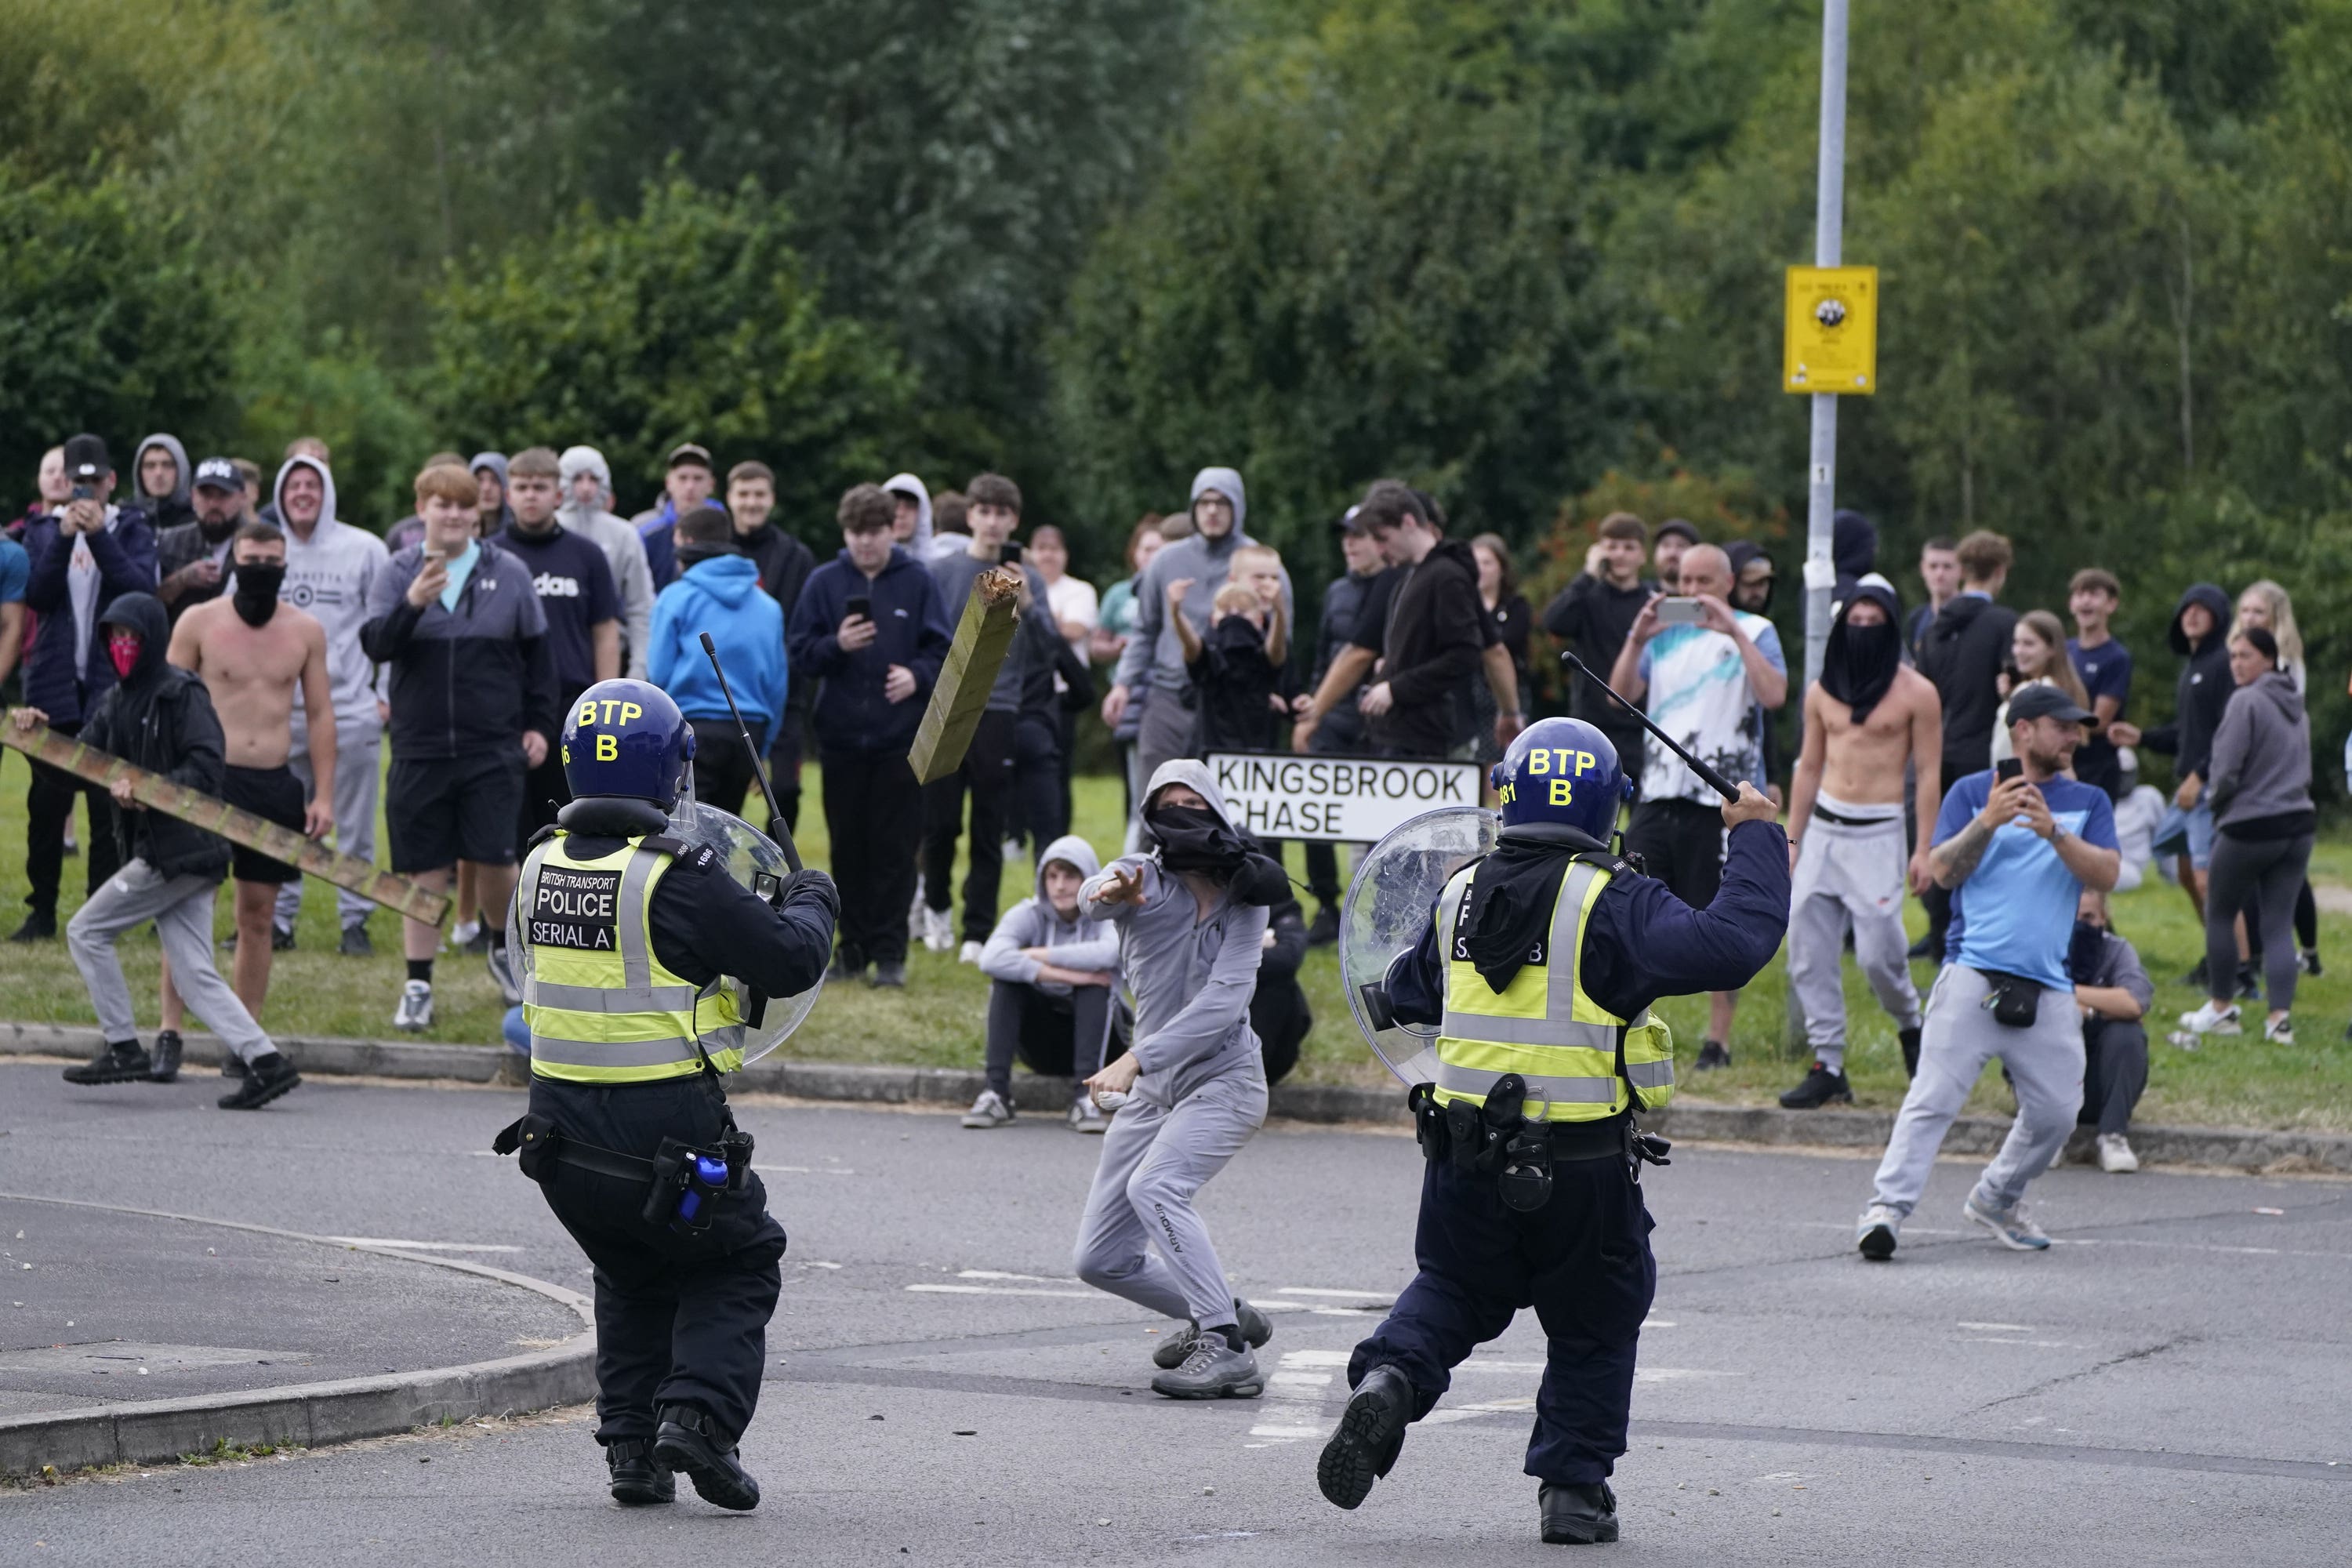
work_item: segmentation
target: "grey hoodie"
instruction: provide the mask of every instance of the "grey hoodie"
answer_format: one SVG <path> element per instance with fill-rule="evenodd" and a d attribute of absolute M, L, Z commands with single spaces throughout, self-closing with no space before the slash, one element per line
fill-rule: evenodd
<path fill-rule="evenodd" d="M 323 500 L 320 518 L 306 542 L 289 522 L 280 522 L 285 535 L 287 563 L 279 598 L 320 619 L 326 635 L 331 699 L 339 724 L 378 726 L 373 665 L 360 644 L 360 632 L 366 620 L 369 593 L 377 577 L 387 570 L 389 556 L 380 537 L 336 519 L 337 491 L 329 466 L 304 455 L 286 459 L 273 483 L 270 500 L 283 520 L 283 486 L 297 466 L 310 467 L 322 479 Z M 306 742 L 307 721 L 298 689 L 293 713 L 293 741 L 298 753 Z M 223 585 L 223 595 L 234 594 L 234 573 Z"/>
<path fill-rule="evenodd" d="M 572 482 L 582 472 L 594 473 L 607 492 L 612 489 L 609 465 L 598 450 L 581 445 L 565 449 L 559 458 L 563 498 L 556 516 L 562 526 L 595 542 L 607 558 L 622 604 L 625 672 L 630 679 L 646 679 L 651 615 L 655 595 L 642 535 L 627 521 L 599 507 L 584 507 L 572 499 Z"/>
<path fill-rule="evenodd" d="M 1083 879 L 1094 878 L 1100 870 L 1097 856 L 1085 838 L 1070 834 L 1050 843 L 1039 859 L 1034 896 L 1017 904 L 1001 919 L 982 950 L 978 967 L 991 979 L 1029 984 L 1048 994 L 1069 995 L 1072 987 L 1062 982 L 1039 980 L 1040 961 L 1024 956 L 1023 949 L 1043 947 L 1052 950 L 1055 965 L 1071 970 L 1108 972 L 1120 963 L 1118 933 L 1105 921 L 1089 917 L 1083 901 L 1067 920 L 1056 913 L 1044 888 L 1045 867 L 1057 861 L 1074 868 Z"/>
<path fill-rule="evenodd" d="M 158 433 L 145 437 L 135 451 L 131 467 L 131 487 L 136 496 L 133 504 L 147 511 L 158 530 L 181 523 L 192 515 L 191 488 L 194 469 L 182 442 L 171 434 Z M 172 490 L 164 498 L 150 498 L 144 492 L 139 479 L 140 467 L 148 449 L 159 446 L 168 450 L 176 463 L 176 475 Z"/>
<path fill-rule="evenodd" d="M 916 474 L 902 472 L 892 477 L 881 487 L 886 492 L 908 495 L 918 501 L 918 519 L 913 534 L 900 544 L 919 563 L 930 565 L 934 557 L 933 513 L 929 489 Z"/>
<path fill-rule="evenodd" d="M 2209 795 L 2217 827 L 2226 831 L 2232 825 L 2313 810 L 2309 724 L 2303 700 L 2288 674 L 2273 669 L 2232 692 L 2212 741 Z"/>
<path fill-rule="evenodd" d="M 1135 998 L 1137 1016 L 1132 1050 L 1142 1068 L 1135 1091 L 1150 1102 L 1171 1107 L 1208 1082 L 1233 1075 L 1264 1075 L 1261 1046 L 1248 1021 L 1270 911 L 1223 893 L 1203 919 L 1190 889 L 1177 875 L 1163 870 L 1157 852 L 1122 857 L 1081 887 L 1081 907 L 1088 918 L 1110 922 L 1120 930 L 1119 958 L 1123 979 Z M 1206 765 L 1191 758 L 1165 763 L 1150 779 L 1144 803 L 1170 784 L 1184 784 L 1198 793 L 1216 816 L 1233 825 L 1229 810 Z M 1103 904 L 1098 898 L 1113 871 L 1140 871 L 1143 902 Z"/>
<path fill-rule="evenodd" d="M 1136 694 L 1145 682 L 1168 691 L 1182 691 L 1189 679 L 1181 639 L 1167 615 L 1166 585 L 1181 579 L 1192 581 L 1181 610 L 1205 637 L 1216 593 L 1228 581 L 1232 553 L 1243 545 L 1257 543 L 1244 533 L 1246 502 L 1240 474 L 1232 468 L 1213 467 L 1202 469 L 1193 480 L 1191 499 L 1194 503 L 1204 491 L 1213 489 L 1234 500 L 1234 520 L 1231 530 L 1214 541 L 1197 532 L 1160 551 L 1135 585 L 1136 623 L 1118 665 L 1114 682 Z M 1291 582 L 1285 568 L 1282 574 L 1281 603 L 1286 626 L 1297 626 Z"/>

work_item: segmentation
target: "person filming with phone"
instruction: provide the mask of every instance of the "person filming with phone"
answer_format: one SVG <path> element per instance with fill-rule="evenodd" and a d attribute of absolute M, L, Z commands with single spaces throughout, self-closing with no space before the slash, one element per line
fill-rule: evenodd
<path fill-rule="evenodd" d="M 1654 596 L 1636 616 L 1610 674 L 1610 686 L 1630 704 L 1644 704 L 1652 721 L 1727 780 L 1767 787 L 1763 752 L 1764 710 L 1780 709 L 1788 697 L 1787 662 L 1770 621 L 1730 606 L 1734 575 L 1727 555 L 1717 546 L 1698 544 L 1685 552 L 1679 562 L 1678 594 Z M 1654 737 L 1646 737 L 1640 800 L 1633 811 L 1625 846 L 1683 901 L 1696 910 L 1709 906 L 1721 885 L 1725 836 L 1720 795 Z M 1730 1065 L 1729 1041 L 1738 992 L 1712 992 L 1709 1024 L 1695 1065 L 1700 1072 Z"/>

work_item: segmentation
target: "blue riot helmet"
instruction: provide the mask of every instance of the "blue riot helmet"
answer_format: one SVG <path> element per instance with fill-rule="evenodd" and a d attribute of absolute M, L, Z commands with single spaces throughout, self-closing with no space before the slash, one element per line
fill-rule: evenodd
<path fill-rule="evenodd" d="M 667 812 L 688 788 L 688 769 L 695 750 L 695 733 L 669 694 L 643 679 L 614 679 L 591 685 L 568 708 L 562 734 L 561 760 L 573 797 L 625 797 L 647 800 Z"/>
<path fill-rule="evenodd" d="M 1585 721 L 1555 717 L 1538 721 L 1517 736 L 1490 774 L 1498 795 L 1504 827 L 1537 823 L 1555 823 L 1575 827 L 1605 843 L 1615 827 L 1619 805 L 1633 795 L 1633 784 L 1621 764 L 1616 746 L 1601 730 Z"/>

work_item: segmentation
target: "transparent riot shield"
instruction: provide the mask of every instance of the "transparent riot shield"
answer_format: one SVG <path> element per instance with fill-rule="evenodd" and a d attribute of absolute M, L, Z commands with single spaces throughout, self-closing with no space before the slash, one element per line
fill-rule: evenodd
<path fill-rule="evenodd" d="M 730 875 L 745 887 L 765 895 L 791 873 L 782 849 L 761 831 L 737 816 L 706 804 L 682 798 L 672 816 L 672 832 L 691 846 L 709 846 L 718 850 Z M 747 1065 L 767 1055 L 795 1031 L 813 1007 L 823 986 L 822 975 L 805 990 L 793 996 L 760 998 L 751 986 L 730 975 L 721 983 L 732 987 L 744 1024 L 743 1059 Z M 761 1003 L 759 1016 L 754 1016 L 754 1002 Z"/>
<path fill-rule="evenodd" d="M 1381 984 L 1395 957 L 1412 948 L 1430 927 L 1436 900 L 1452 876 L 1470 860 L 1493 849 L 1500 826 L 1496 814 L 1479 807 L 1453 806 L 1418 816 L 1392 830 L 1359 861 L 1345 901 L 1338 945 L 1343 984 L 1357 1024 L 1383 1064 L 1407 1087 L 1435 1079 L 1434 1028 L 1395 1024 L 1381 1028 L 1364 1000 L 1363 986 Z"/>

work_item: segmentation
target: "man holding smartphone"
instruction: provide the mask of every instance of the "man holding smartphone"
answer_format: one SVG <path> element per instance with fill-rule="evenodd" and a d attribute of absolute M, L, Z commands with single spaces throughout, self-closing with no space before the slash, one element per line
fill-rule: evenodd
<path fill-rule="evenodd" d="M 1729 605 L 1734 578 L 1728 556 L 1717 546 L 1699 544 L 1682 553 L 1678 569 L 1679 595 L 1655 596 L 1638 615 L 1611 672 L 1610 686 L 1630 703 L 1643 703 L 1652 721 L 1728 780 L 1766 789 L 1761 710 L 1778 710 L 1789 695 L 1785 657 L 1771 622 Z M 1719 796 L 1665 746 L 1647 735 L 1640 803 L 1634 807 L 1625 838 L 1626 849 L 1642 857 L 1649 871 L 1692 908 L 1707 908 L 1721 884 L 1725 834 Z M 1728 1045 L 1738 992 L 1712 992 L 1709 1026 L 1695 1065 L 1699 1072 L 1730 1065 Z"/>

